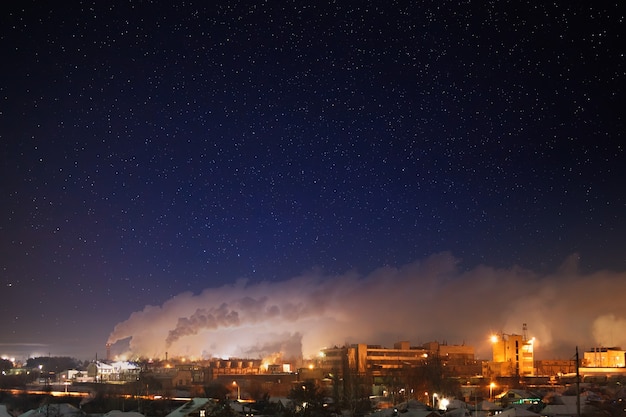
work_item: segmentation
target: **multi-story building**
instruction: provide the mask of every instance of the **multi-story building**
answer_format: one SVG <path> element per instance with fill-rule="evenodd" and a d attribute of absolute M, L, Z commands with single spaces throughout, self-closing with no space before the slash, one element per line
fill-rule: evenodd
<path fill-rule="evenodd" d="M 598 347 L 585 352 L 581 366 L 585 367 L 602 368 L 611 368 L 626 367 L 626 352 L 618 347 Z"/>
<path fill-rule="evenodd" d="M 459 345 L 448 345 L 447 343 L 429 342 L 422 346 L 428 351 L 430 355 L 436 354 L 442 361 L 457 364 L 470 364 L 475 362 L 475 355 L 474 348 L 465 344 Z"/>
<path fill-rule="evenodd" d="M 552 359 L 548 360 L 536 360 L 535 363 L 536 374 L 539 376 L 545 376 L 552 377 L 564 375 L 571 374 L 576 372 L 576 363 L 574 359 Z"/>
<path fill-rule="evenodd" d="M 440 361 L 443 365 L 450 364 L 466 365 L 475 363 L 473 347 L 465 345 L 449 345 L 436 342 L 430 342 L 418 347 L 413 346 L 407 341 L 395 342 L 394 348 L 386 348 L 379 345 L 354 344 L 349 346 L 328 348 L 323 350 L 319 363 L 320 367 L 329 370 L 349 369 L 357 375 L 381 375 L 391 371 L 417 367 L 425 365 L 434 360 Z M 474 375 L 475 371 L 469 374 Z"/>
<path fill-rule="evenodd" d="M 481 372 L 481 364 L 474 359 L 474 350 L 472 346 L 459 345 L 451 346 L 434 342 L 419 346 L 410 346 L 409 341 L 401 341 L 394 344 L 393 348 L 386 348 L 379 345 L 355 344 L 347 346 L 324 349 L 318 364 L 327 374 L 338 376 L 337 381 L 341 381 L 344 392 L 358 390 L 362 393 L 368 391 L 370 395 L 376 395 L 395 398 L 417 398 L 425 402 L 429 401 L 428 391 L 440 385 L 440 381 L 448 377 L 473 376 Z"/>
<path fill-rule="evenodd" d="M 393 349 L 383 347 L 379 345 L 354 344 L 349 346 L 329 348 L 322 351 L 322 360 L 319 365 L 326 370 L 341 370 L 348 369 L 352 373 L 356 375 L 372 375 L 376 376 L 391 370 L 407 368 L 408 367 L 422 365 L 427 361 L 429 355 L 427 350 L 421 347 L 410 347 L 408 341 L 395 343 Z"/>
<path fill-rule="evenodd" d="M 524 324 L 524 335 L 502 333 L 492 336 L 492 361 L 485 364 L 487 369 L 482 372 L 487 376 L 532 376 L 536 375 L 534 364 L 534 339 L 528 339 L 526 335 L 526 328 Z"/>
<path fill-rule="evenodd" d="M 119 362 L 107 363 L 98 361 L 90 363 L 87 367 L 86 374 L 90 381 L 100 382 L 115 381 L 135 381 L 140 372 L 140 367 L 130 362 Z"/>

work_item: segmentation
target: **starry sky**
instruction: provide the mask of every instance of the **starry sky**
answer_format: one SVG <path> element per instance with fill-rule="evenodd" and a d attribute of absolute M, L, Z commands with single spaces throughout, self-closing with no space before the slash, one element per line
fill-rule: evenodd
<path fill-rule="evenodd" d="M 311 352 L 325 345 L 348 342 L 389 343 L 410 338 L 415 343 L 436 339 L 481 346 L 489 331 L 520 332 L 524 321 L 554 348 L 620 341 L 597 335 L 604 326 L 612 336 L 626 326 L 626 308 L 618 301 L 626 287 L 626 166 L 624 143 L 625 64 L 623 27 L 626 8 L 620 2 L 442 1 L 218 1 L 214 2 L 86 1 L 59 4 L 32 0 L 3 3 L 0 18 L 0 285 L 0 354 L 102 356 L 108 339 L 117 351 L 146 355 L 262 355 L 274 350 Z M 437 323 L 423 324 L 430 313 Z"/>

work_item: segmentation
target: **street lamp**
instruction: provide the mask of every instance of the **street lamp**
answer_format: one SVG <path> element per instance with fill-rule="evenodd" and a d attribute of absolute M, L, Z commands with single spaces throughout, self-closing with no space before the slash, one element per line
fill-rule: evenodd
<path fill-rule="evenodd" d="M 241 397 L 240 396 L 240 387 L 237 383 L 236 381 L 233 381 L 232 385 L 237 387 L 237 400 L 239 401 Z"/>
<path fill-rule="evenodd" d="M 495 388 L 495 383 L 493 382 L 491 382 L 489 386 L 490 389 L 489 394 L 489 401 L 492 401 L 492 395 L 494 386 Z"/>
<path fill-rule="evenodd" d="M 437 397 L 438 396 L 437 393 L 433 393 L 432 398 L 433 398 L 432 401 L 432 408 L 435 409 L 435 400 Z"/>

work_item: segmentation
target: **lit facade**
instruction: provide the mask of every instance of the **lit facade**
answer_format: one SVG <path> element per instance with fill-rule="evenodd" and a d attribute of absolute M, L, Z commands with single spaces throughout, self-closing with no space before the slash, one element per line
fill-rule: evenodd
<path fill-rule="evenodd" d="M 626 367 L 626 352 L 617 347 L 608 348 L 600 347 L 599 348 L 595 348 L 589 351 L 584 352 L 583 365 L 584 367 L 605 368 L 611 368 Z"/>
<path fill-rule="evenodd" d="M 402 341 L 394 344 L 394 348 L 386 348 L 378 345 L 356 344 L 348 346 L 323 349 L 318 366 L 324 369 L 349 369 L 356 374 L 376 376 L 386 374 L 395 370 L 401 370 L 423 366 L 435 357 L 442 362 L 458 365 L 474 362 L 474 348 L 470 346 L 440 344 L 436 342 L 431 342 L 419 347 L 412 347 L 408 341 Z"/>
<path fill-rule="evenodd" d="M 492 336 L 492 362 L 488 364 L 492 373 L 498 376 L 512 376 L 516 375 L 523 376 L 535 376 L 534 359 L 534 339 L 529 340 L 523 335 L 510 334 L 500 333 L 502 334 Z"/>

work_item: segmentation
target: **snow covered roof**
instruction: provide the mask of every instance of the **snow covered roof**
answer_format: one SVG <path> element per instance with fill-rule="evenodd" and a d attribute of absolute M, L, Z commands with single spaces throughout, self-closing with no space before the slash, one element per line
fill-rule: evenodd
<path fill-rule="evenodd" d="M 449 410 L 454 409 L 466 409 L 468 408 L 467 403 L 457 399 L 450 399 L 446 408 Z"/>
<path fill-rule="evenodd" d="M 485 400 L 484 400 L 478 403 L 478 410 L 487 411 L 501 410 L 503 408 L 502 407 L 492 402 Z"/>
<path fill-rule="evenodd" d="M 543 416 L 548 416 L 552 417 L 557 416 L 573 416 L 577 415 L 577 405 L 572 406 L 568 404 L 549 404 L 540 411 Z"/>
<path fill-rule="evenodd" d="M 8 412 L 5 404 L 0 404 L 0 417 L 12 417 Z"/>
<path fill-rule="evenodd" d="M 465 417 L 470 416 L 470 413 L 468 409 L 464 408 L 455 408 L 445 412 L 444 415 L 446 417 Z"/>
<path fill-rule="evenodd" d="M 84 412 L 70 404 L 65 403 L 61 404 L 50 404 L 39 407 L 38 409 L 30 410 L 20 415 L 19 417 L 46 417 L 52 415 L 59 417 L 81 417 L 86 416 Z"/>
<path fill-rule="evenodd" d="M 510 407 L 512 408 L 508 408 L 503 411 L 497 416 L 502 417 L 537 417 L 541 415 L 536 413 L 535 413 L 526 409 L 522 407 Z"/>
<path fill-rule="evenodd" d="M 119 370 L 139 370 L 140 368 L 139 366 L 134 363 L 129 362 L 125 361 L 117 361 L 110 364 L 112 365 L 114 369 Z"/>
<path fill-rule="evenodd" d="M 530 391 L 524 390 L 515 389 L 511 389 L 500 394 L 496 395 L 496 398 L 509 398 L 522 399 L 541 398 L 535 393 Z"/>
<path fill-rule="evenodd" d="M 438 412 L 424 408 L 416 407 L 418 408 L 412 408 L 410 407 L 405 409 L 407 410 L 399 413 L 392 408 L 378 410 L 371 414 L 370 413 L 370 417 L 393 417 L 397 412 L 397 416 L 402 417 L 442 417 Z"/>
<path fill-rule="evenodd" d="M 141 368 L 134 363 L 123 361 L 114 362 L 110 364 L 96 360 L 95 364 L 98 369 L 105 369 L 120 372 L 118 371 L 138 370 Z"/>
<path fill-rule="evenodd" d="M 213 399 L 207 398 L 201 398 L 197 397 L 192 399 L 168 414 L 166 417 L 184 417 L 197 412 L 202 409 L 212 408 L 215 404 Z"/>
<path fill-rule="evenodd" d="M 104 417 L 145 417 L 144 415 L 138 412 L 130 411 L 132 412 L 125 412 L 118 410 L 112 410 L 102 416 Z"/>

